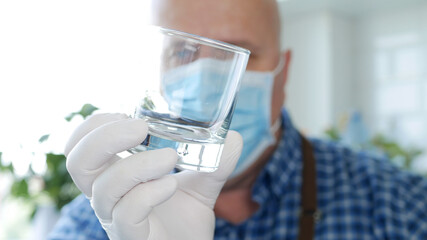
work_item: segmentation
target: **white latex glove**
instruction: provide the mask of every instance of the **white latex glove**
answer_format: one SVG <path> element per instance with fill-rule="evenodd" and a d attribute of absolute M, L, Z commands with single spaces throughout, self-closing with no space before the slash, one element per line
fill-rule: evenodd
<path fill-rule="evenodd" d="M 65 153 L 67 157 L 67 168 L 77 186 L 88 197 L 97 216 L 110 239 L 116 240 L 167 239 L 182 240 L 196 239 L 200 240 L 213 239 L 215 220 L 213 209 L 217 197 L 227 178 L 234 168 L 242 148 L 242 138 L 237 132 L 229 131 L 218 170 L 212 173 L 200 173 L 186 170 L 176 174 L 169 174 L 173 169 L 179 156 L 171 149 L 163 149 L 138 153 L 122 159 L 116 154 L 138 145 L 145 139 L 147 132 L 147 125 L 143 120 L 131 119 L 122 114 L 99 114 L 89 118 L 75 130 L 66 146 Z"/>

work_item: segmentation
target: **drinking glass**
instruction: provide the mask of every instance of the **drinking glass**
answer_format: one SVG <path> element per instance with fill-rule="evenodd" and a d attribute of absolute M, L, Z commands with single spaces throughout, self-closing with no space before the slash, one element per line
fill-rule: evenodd
<path fill-rule="evenodd" d="M 240 80 L 245 70 L 250 52 L 243 48 L 219 41 L 175 30 L 158 27 L 149 27 L 147 31 L 144 47 L 145 54 L 142 58 L 145 78 L 135 86 L 141 94 L 139 102 L 135 110 L 134 117 L 144 119 L 148 125 L 148 135 L 144 142 L 130 150 L 132 153 L 168 147 L 175 149 L 179 156 L 177 168 L 206 172 L 214 172 L 218 167 L 226 136 L 231 122 Z"/>

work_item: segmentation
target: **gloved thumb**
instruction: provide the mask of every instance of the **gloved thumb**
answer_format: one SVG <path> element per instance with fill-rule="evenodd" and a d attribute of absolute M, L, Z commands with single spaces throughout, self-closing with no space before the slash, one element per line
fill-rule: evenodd
<path fill-rule="evenodd" d="M 233 171 L 240 156 L 243 145 L 243 141 L 241 135 L 234 131 L 230 130 L 227 135 L 225 142 L 223 151 L 218 169 L 214 172 L 210 173 L 205 173 L 185 170 L 175 175 L 178 182 L 178 188 L 181 190 L 194 197 L 212 209 L 221 190 L 228 177 Z"/>

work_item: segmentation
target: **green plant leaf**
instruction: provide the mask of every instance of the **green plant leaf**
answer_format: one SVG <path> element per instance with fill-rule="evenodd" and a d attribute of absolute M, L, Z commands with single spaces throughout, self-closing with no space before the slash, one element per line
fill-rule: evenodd
<path fill-rule="evenodd" d="M 411 148 L 406 149 L 398 144 L 397 142 L 391 140 L 380 134 L 377 134 L 371 141 L 372 145 L 384 152 L 390 159 L 402 158 L 404 159 L 402 167 L 406 169 L 410 170 L 413 160 L 419 155 L 423 153 L 424 152 L 419 149 Z"/>
<path fill-rule="evenodd" d="M 2 152 L 0 152 L 0 170 L 1 172 L 5 172 L 7 171 L 13 174 L 14 173 L 14 169 L 12 163 L 7 164 L 9 165 L 4 165 L 3 163 L 2 156 Z"/>
<path fill-rule="evenodd" d="M 80 192 L 73 182 L 71 177 L 68 173 L 66 167 L 66 158 L 63 154 L 59 154 L 48 153 L 46 156 L 46 161 L 48 168 L 46 173 L 43 177 L 45 184 L 43 191 L 54 201 L 56 206 L 58 210 L 68 203 L 81 193 Z"/>
<path fill-rule="evenodd" d="M 75 112 L 74 113 L 70 113 L 66 118 L 65 116 L 66 121 L 70 122 L 74 117 L 74 116 L 78 114 Z"/>
<path fill-rule="evenodd" d="M 340 138 L 340 133 L 338 129 L 336 127 L 332 127 L 328 129 L 325 132 L 325 133 L 330 139 L 334 141 L 338 141 L 341 137 Z"/>
<path fill-rule="evenodd" d="M 53 172 L 54 173 L 66 173 L 65 163 L 66 159 L 65 155 L 61 154 L 57 154 L 50 153 L 46 154 L 46 163 L 49 171 Z"/>
<path fill-rule="evenodd" d="M 75 112 L 71 113 L 66 117 L 64 118 L 68 121 L 70 121 L 77 115 L 79 115 L 83 117 L 83 119 L 87 119 L 85 118 L 89 116 L 95 111 L 99 109 L 98 108 L 90 104 L 84 104 L 79 112 Z"/>
<path fill-rule="evenodd" d="M 45 134 L 47 135 L 43 135 L 41 138 L 40 136 L 39 143 L 42 143 L 46 141 L 46 139 L 47 141 L 50 135 L 49 134 Z"/>
<path fill-rule="evenodd" d="M 11 194 L 16 197 L 28 198 L 30 197 L 28 189 L 28 186 L 27 179 L 22 179 L 17 181 L 16 181 L 12 184 L 11 189 Z"/>
<path fill-rule="evenodd" d="M 4 171 L 8 171 L 13 174 L 14 172 L 14 168 L 12 163 L 7 164 L 9 165 L 1 166 L 1 170 Z"/>
<path fill-rule="evenodd" d="M 95 111 L 99 109 L 98 108 L 90 104 L 85 104 L 82 108 L 80 112 L 80 115 L 82 115 L 84 119 L 89 116 Z"/>
<path fill-rule="evenodd" d="M 30 214 L 30 218 L 31 220 L 35 218 L 34 217 L 37 212 L 37 208 L 35 207 L 33 207 Z"/>

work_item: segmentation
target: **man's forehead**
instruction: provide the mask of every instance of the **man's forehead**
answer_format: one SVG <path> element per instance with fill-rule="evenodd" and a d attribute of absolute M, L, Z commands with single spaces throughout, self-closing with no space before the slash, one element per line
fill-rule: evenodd
<path fill-rule="evenodd" d="M 237 44 L 241 46 L 248 45 L 257 45 L 262 35 L 264 38 L 266 34 L 271 34 L 271 28 L 277 27 L 277 19 L 270 15 L 276 14 L 275 4 L 274 0 L 217 0 L 213 1 L 201 0 L 153 0 L 153 24 L 183 31 Z"/>

